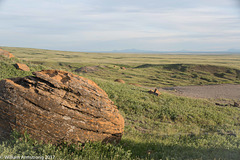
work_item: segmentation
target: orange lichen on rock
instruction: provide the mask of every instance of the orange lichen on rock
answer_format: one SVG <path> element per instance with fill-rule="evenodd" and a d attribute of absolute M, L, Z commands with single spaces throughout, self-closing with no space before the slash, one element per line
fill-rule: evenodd
<path fill-rule="evenodd" d="M 25 64 L 16 63 L 15 66 L 17 69 L 24 71 L 30 71 L 29 67 Z"/>
<path fill-rule="evenodd" d="M 161 91 L 160 93 L 159 91 L 156 87 L 155 90 L 152 90 L 148 91 L 148 93 L 153 94 L 157 96 L 161 95 Z"/>
<path fill-rule="evenodd" d="M 117 108 L 107 95 L 97 84 L 92 81 L 65 71 L 53 70 L 47 70 L 33 73 L 36 76 L 30 76 L 22 78 L 7 79 L 0 81 L 0 108 L 3 112 L 0 112 L 0 137 L 4 138 L 10 135 L 11 130 L 15 129 L 22 133 L 27 130 L 31 137 L 37 140 L 42 140 L 45 142 L 57 143 L 61 141 L 85 143 L 87 141 L 119 142 L 122 136 L 124 129 L 124 120 Z"/>

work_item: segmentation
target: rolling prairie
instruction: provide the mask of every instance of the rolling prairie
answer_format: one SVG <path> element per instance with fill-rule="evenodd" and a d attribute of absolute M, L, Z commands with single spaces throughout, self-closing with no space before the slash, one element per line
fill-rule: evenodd
<path fill-rule="evenodd" d="M 32 71 L 36 71 L 44 69 L 59 69 L 69 71 L 93 80 L 104 90 L 119 109 L 125 120 L 125 132 L 119 145 L 108 145 L 96 143 L 87 143 L 84 148 L 64 144 L 57 146 L 47 144 L 43 144 L 29 140 L 28 136 L 21 137 L 15 133 L 12 139 L 2 142 L 0 146 L 0 156 L 4 156 L 9 154 L 16 155 L 23 153 L 30 155 L 54 154 L 56 159 L 169 159 L 173 160 L 184 159 L 192 159 L 196 160 L 209 159 L 227 159 L 240 160 L 240 108 L 231 106 L 222 106 L 216 105 L 214 100 L 204 99 L 194 99 L 163 92 L 159 97 L 148 93 L 148 89 L 128 84 L 135 83 L 143 86 L 156 87 L 162 87 L 192 85 L 219 84 L 229 83 L 234 84 L 239 84 L 240 55 L 172 55 L 128 54 L 94 53 L 88 53 L 57 51 L 23 48 L 0 47 L 13 53 L 17 58 L 9 60 L 3 57 L 0 58 L 0 79 L 31 75 Z M 30 68 L 31 72 L 25 72 L 17 70 L 12 66 L 17 62 L 26 63 Z M 95 66 L 98 70 L 82 72 L 77 72 L 76 69 L 87 66 Z M 123 79 L 127 83 L 121 84 L 113 81 L 118 78 Z M 124 67 L 127 69 L 120 69 Z"/>
<path fill-rule="evenodd" d="M 77 52 L 59 51 L 53 50 L 49 50 L 26 48 L 2 47 L 0 48 L 7 50 L 12 53 L 18 58 L 32 62 L 66 62 L 70 63 L 93 64 L 97 65 L 104 64 L 112 64 L 131 65 L 136 66 L 142 64 L 177 64 L 181 63 L 188 64 L 204 64 L 221 66 L 225 66 L 240 69 L 240 54 L 221 54 L 223 55 L 214 54 L 210 55 L 205 53 L 201 54 L 194 55 L 190 54 L 135 54 L 118 53 L 99 53 Z"/>

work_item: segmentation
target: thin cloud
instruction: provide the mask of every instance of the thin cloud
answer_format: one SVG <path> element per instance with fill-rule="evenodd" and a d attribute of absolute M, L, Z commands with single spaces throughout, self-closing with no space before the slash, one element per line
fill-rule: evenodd
<path fill-rule="evenodd" d="M 190 46 L 185 44 L 192 41 L 196 42 L 195 49 L 198 50 L 217 48 L 217 41 L 219 46 L 227 48 L 237 48 L 236 44 L 240 42 L 238 38 L 240 30 L 240 24 L 234 0 L 210 0 L 194 1 L 186 0 L 180 1 L 174 0 L 170 1 L 156 0 L 124 0 L 120 1 L 104 0 L 85 0 L 81 1 L 73 0 L 53 0 L 49 1 L 45 0 L 23 0 L 21 1 L 15 0 L 5 1 L 4 6 L 0 12 L 0 18 L 4 25 L 0 25 L 0 34 L 8 38 L 1 40 L 1 44 L 12 46 L 21 44 L 25 47 L 45 48 L 47 46 L 51 49 L 57 49 L 59 47 L 71 50 L 106 50 L 132 48 L 161 50 L 167 46 L 169 50 L 188 49 Z M 23 38 L 27 41 L 19 43 Z M 197 48 L 197 42 L 199 42 L 199 46 Z M 208 40 L 208 43 L 203 42 Z"/>

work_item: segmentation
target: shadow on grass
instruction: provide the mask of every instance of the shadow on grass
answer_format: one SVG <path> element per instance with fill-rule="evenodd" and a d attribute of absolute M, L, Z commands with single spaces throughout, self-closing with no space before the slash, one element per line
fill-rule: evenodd
<path fill-rule="evenodd" d="M 166 160 L 164 159 L 179 160 L 193 159 L 206 160 L 211 159 L 211 160 L 215 159 L 218 160 L 222 159 L 235 160 L 239 160 L 240 158 L 240 150 L 236 149 L 229 149 L 218 147 L 213 147 L 215 146 L 203 148 L 201 147 L 190 147 L 185 144 L 186 145 L 177 144 L 178 142 L 174 144 L 166 144 L 155 142 L 157 143 L 137 143 L 133 141 L 129 140 L 122 140 L 121 144 L 125 150 L 131 150 L 133 159 L 134 158 L 149 159 L 154 159 L 158 160 L 161 159 Z"/>
<path fill-rule="evenodd" d="M 189 64 L 145 64 L 141 65 L 134 68 L 142 68 L 157 67 L 163 67 L 163 69 L 170 70 L 176 70 L 184 72 L 188 69 L 186 68 L 193 66 Z"/>

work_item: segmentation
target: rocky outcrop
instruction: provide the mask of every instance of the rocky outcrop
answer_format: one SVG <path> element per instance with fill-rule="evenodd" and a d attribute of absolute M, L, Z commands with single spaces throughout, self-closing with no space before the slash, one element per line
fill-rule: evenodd
<path fill-rule="evenodd" d="M 24 71 L 30 71 L 29 67 L 25 64 L 16 63 L 15 66 L 17 69 Z"/>
<path fill-rule="evenodd" d="M 119 142 L 123 133 L 124 125 L 124 120 L 117 108 L 102 89 L 92 81 L 87 79 L 64 71 L 52 70 L 47 70 L 33 73 L 36 76 L 30 76 L 23 78 L 19 78 L 7 79 L 0 81 L 0 137 L 7 137 L 13 129 L 17 130 L 23 133 L 27 130 L 31 137 L 37 140 L 41 140 L 45 142 L 49 142 L 56 143 L 64 141 L 71 142 L 79 142 L 83 143 L 87 141 Z"/>
<path fill-rule="evenodd" d="M 0 49 L 0 55 L 1 55 L 7 58 L 13 58 L 14 57 L 13 54 L 10 53 L 10 52 Z"/>

